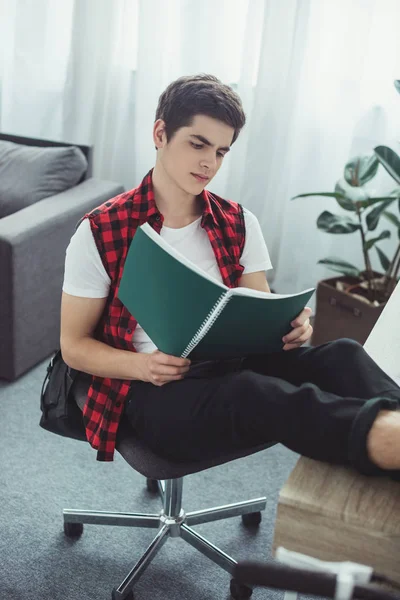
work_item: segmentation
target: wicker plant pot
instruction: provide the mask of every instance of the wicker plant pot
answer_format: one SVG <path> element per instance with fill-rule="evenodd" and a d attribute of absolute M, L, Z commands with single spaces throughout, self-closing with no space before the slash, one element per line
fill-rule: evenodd
<path fill-rule="evenodd" d="M 317 345 L 344 337 L 354 339 L 363 345 L 380 315 L 386 303 L 376 306 L 364 302 L 350 293 L 336 290 L 336 281 L 351 282 L 351 278 L 343 276 L 323 280 L 318 283 L 316 295 L 316 313 L 313 326 L 314 330 L 311 343 Z"/>

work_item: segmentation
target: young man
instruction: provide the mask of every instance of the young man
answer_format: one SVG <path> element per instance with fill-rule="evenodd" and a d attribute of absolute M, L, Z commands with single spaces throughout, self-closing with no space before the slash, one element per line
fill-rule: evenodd
<path fill-rule="evenodd" d="M 85 216 L 76 231 L 67 250 L 61 321 L 61 348 L 64 359 L 70 366 L 93 376 L 84 412 L 88 440 L 97 451 L 97 460 L 112 460 L 118 427 L 122 415 L 129 419 L 136 433 L 157 453 L 177 459 L 199 459 L 229 450 L 252 446 L 273 440 L 280 442 L 297 452 L 315 459 L 350 465 L 367 474 L 400 469 L 400 389 L 370 358 L 359 344 L 350 340 L 340 340 L 317 347 L 301 347 L 311 336 L 310 309 L 306 308 L 295 320 L 283 341 L 283 351 L 232 361 L 205 361 L 195 363 L 160 352 L 117 298 L 118 288 L 129 244 L 139 226 L 146 221 L 171 244 L 202 268 L 231 287 L 242 286 L 269 292 L 265 272 L 271 265 L 257 218 L 238 204 L 209 193 L 205 188 L 216 174 L 245 122 L 241 101 L 234 91 L 209 74 L 192 77 L 183 77 L 170 84 L 159 100 L 153 132 L 153 138 L 157 153 L 156 164 L 137 188 L 105 203 Z"/>

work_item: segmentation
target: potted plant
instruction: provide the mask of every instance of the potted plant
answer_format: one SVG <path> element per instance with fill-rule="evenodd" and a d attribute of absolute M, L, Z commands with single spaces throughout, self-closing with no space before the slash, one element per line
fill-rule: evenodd
<path fill-rule="evenodd" d="M 354 157 L 345 165 L 343 178 L 338 181 L 333 192 L 319 192 L 299 194 L 292 199 L 313 196 L 334 197 L 342 210 L 343 214 L 334 214 L 324 210 L 317 219 L 317 226 L 320 230 L 333 234 L 355 234 L 359 235 L 364 263 L 361 268 L 349 262 L 345 258 L 333 256 L 322 259 L 317 262 L 342 275 L 318 282 L 317 290 L 317 301 L 312 342 L 316 345 L 342 337 L 348 337 L 364 343 L 399 280 L 400 266 L 400 157 L 388 146 L 377 146 L 372 154 Z M 377 175 L 379 165 L 383 166 L 398 186 L 387 195 L 375 197 L 371 196 L 365 186 Z M 380 241 L 391 237 L 391 231 L 387 229 L 377 230 L 384 220 L 391 223 L 397 230 L 398 243 L 392 256 L 388 257 L 379 245 Z M 371 264 L 370 251 L 377 252 L 382 272 L 373 271 Z M 393 83 L 400 94 L 400 79 Z"/>

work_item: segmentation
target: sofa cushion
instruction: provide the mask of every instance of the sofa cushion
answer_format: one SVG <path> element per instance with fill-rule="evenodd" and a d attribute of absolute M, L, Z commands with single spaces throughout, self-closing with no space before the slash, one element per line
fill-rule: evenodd
<path fill-rule="evenodd" d="M 0 140 L 0 218 L 4 217 L 48 197 L 66 190 L 76 185 L 81 179 L 87 169 L 87 161 L 82 151 L 75 146 L 55 147 L 44 147 L 28 146 Z"/>

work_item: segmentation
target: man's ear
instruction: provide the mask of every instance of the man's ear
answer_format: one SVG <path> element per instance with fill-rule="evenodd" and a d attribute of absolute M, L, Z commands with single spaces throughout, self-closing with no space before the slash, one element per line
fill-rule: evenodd
<path fill-rule="evenodd" d="M 165 123 L 162 119 L 158 119 L 154 124 L 153 131 L 153 142 L 154 140 L 156 150 L 163 147 L 165 143 L 166 139 L 165 132 Z"/>

